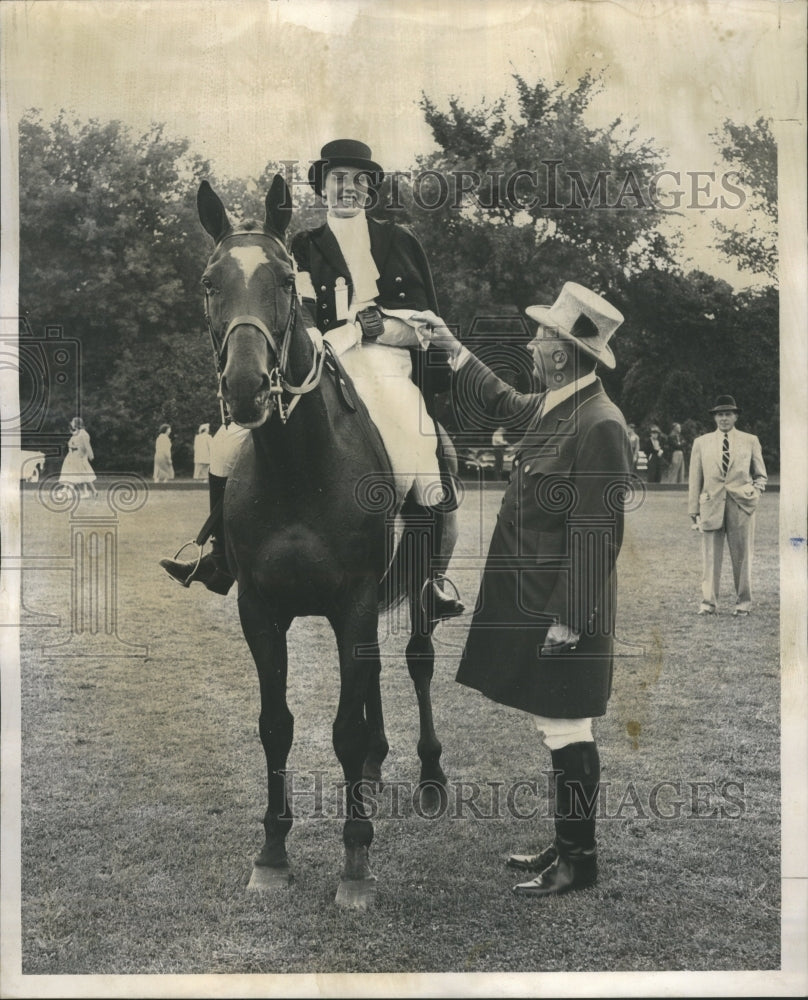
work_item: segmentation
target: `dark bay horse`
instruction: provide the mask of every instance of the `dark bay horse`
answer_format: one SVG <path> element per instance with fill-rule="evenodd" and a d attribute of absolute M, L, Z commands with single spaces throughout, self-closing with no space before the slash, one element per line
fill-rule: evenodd
<path fill-rule="evenodd" d="M 292 212 L 289 187 L 276 175 L 266 198 L 264 222 L 230 223 L 224 205 L 206 181 L 200 185 L 197 200 L 201 223 L 216 244 L 202 278 L 210 329 L 219 358 L 221 394 L 235 422 L 251 429 L 227 483 L 224 506 L 227 555 L 238 581 L 239 620 L 257 668 L 261 700 L 259 728 L 267 762 L 268 802 L 264 820 L 265 842 L 255 862 L 251 885 L 264 887 L 290 880 L 285 839 L 293 823 L 284 774 L 293 737 L 293 718 L 287 705 L 287 631 L 295 616 L 325 616 L 334 630 L 339 654 L 340 692 L 332 742 L 345 777 L 344 872 L 336 900 L 341 905 L 364 907 L 373 899 L 374 881 L 367 856 L 374 832 L 363 797 L 363 780 L 378 780 L 387 749 L 382 712 L 378 626 L 380 585 L 388 563 L 390 509 L 400 502 L 380 460 L 380 439 L 364 432 L 356 414 L 345 402 L 345 389 L 329 372 L 309 335 L 298 303 L 293 265 L 283 240 Z M 405 654 L 419 704 L 421 785 L 441 791 L 447 782 L 439 763 L 441 746 L 434 732 L 430 694 L 434 657 L 431 624 L 420 599 L 420 586 L 428 577 L 427 561 L 416 556 L 409 589 L 411 632 Z"/>

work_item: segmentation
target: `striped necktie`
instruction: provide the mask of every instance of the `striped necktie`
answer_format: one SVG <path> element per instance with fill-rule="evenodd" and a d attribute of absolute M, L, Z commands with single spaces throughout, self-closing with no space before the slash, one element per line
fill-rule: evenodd
<path fill-rule="evenodd" d="M 722 473 L 725 478 L 728 471 L 730 455 L 729 450 L 728 434 L 725 431 L 722 446 Z"/>

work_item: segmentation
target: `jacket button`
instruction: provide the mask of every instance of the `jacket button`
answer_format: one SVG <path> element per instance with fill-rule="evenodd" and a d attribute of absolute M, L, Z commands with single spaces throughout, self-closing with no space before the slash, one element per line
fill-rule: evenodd
<path fill-rule="evenodd" d="M 323 320 L 323 324 L 324 326 L 328 326 L 330 324 L 330 320 L 326 318 L 326 319 Z"/>
<path fill-rule="evenodd" d="M 321 291 L 325 292 L 327 290 L 325 285 L 322 285 L 321 287 Z"/>
<path fill-rule="evenodd" d="M 530 471 L 530 466 L 531 465 L 527 464 L 524 467 L 524 472 L 526 473 Z"/>
<path fill-rule="evenodd" d="M 400 276 L 396 276 L 395 278 L 395 282 L 400 284 L 402 281 L 402 277 Z"/>
<path fill-rule="evenodd" d="M 400 298 L 398 299 L 404 299 L 406 298 L 406 294 L 404 292 L 400 292 L 398 297 Z"/>

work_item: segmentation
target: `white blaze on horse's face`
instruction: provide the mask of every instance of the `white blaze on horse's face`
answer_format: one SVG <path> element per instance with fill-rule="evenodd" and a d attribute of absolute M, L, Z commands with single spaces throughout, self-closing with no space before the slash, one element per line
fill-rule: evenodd
<path fill-rule="evenodd" d="M 262 264 L 269 264 L 270 262 L 263 248 L 259 246 L 249 246 L 245 247 L 235 247 L 230 250 L 229 254 L 238 264 L 244 276 L 245 282 L 245 286 L 249 286 L 250 281 L 257 270 Z"/>

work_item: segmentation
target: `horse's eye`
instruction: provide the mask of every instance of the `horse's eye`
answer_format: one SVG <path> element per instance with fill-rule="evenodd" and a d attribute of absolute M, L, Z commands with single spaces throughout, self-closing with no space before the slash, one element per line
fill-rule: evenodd
<path fill-rule="evenodd" d="M 201 284 L 202 284 L 206 292 L 209 293 L 213 291 L 213 284 L 211 280 L 207 277 L 203 277 L 201 280 Z"/>

